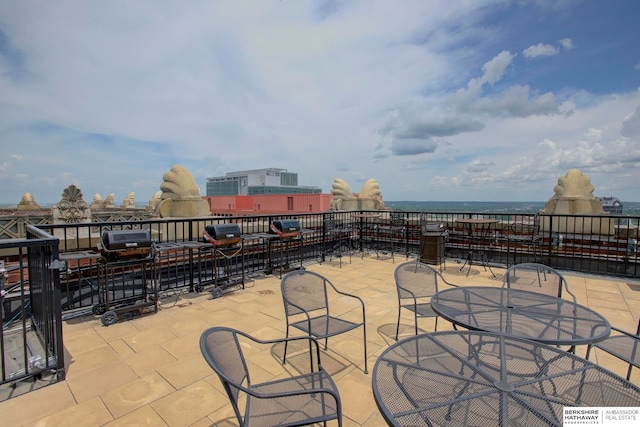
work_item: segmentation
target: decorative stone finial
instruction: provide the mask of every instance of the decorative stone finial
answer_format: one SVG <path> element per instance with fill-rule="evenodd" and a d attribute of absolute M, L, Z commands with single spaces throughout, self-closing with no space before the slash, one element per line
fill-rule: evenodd
<path fill-rule="evenodd" d="M 102 197 L 99 193 L 96 193 L 93 198 L 93 200 L 90 206 L 91 209 L 94 210 L 102 209 L 104 204 Z"/>
<path fill-rule="evenodd" d="M 108 209 L 112 209 L 115 208 L 114 199 L 114 193 L 110 193 L 105 200 L 103 204 L 103 207 Z"/>
<path fill-rule="evenodd" d="M 130 209 L 135 207 L 135 196 L 134 192 L 130 192 L 125 198 L 122 205 L 121 204 L 121 209 Z"/>
<path fill-rule="evenodd" d="M 382 199 L 382 194 L 378 183 L 375 179 L 371 178 L 363 184 L 361 191 L 359 195 L 361 209 L 368 209 L 379 210 L 383 208 L 384 206 Z"/>
<path fill-rule="evenodd" d="M 330 210 L 356 210 L 360 209 L 373 210 L 380 210 L 384 208 L 379 184 L 375 179 L 371 178 L 364 183 L 357 198 L 348 185 L 343 179 L 335 178 L 332 185 L 332 198 Z"/>
<path fill-rule="evenodd" d="M 570 169 L 566 175 L 558 179 L 558 183 L 554 188 L 554 196 L 547 203 L 542 213 L 562 215 L 569 214 L 601 215 L 605 213 L 601 201 L 593 195 L 594 187 L 591 183 L 589 177 L 582 174 L 580 170 L 576 169 Z"/>
<path fill-rule="evenodd" d="M 35 201 L 34 197 L 29 192 L 25 192 L 27 193 L 24 193 L 17 207 L 18 210 L 36 210 L 40 209 L 40 208 L 39 204 Z"/>
<path fill-rule="evenodd" d="M 598 234 L 603 235 L 613 235 L 615 231 L 613 219 L 576 217 L 569 220 L 563 219 L 552 222 L 552 215 L 607 215 L 602 206 L 602 202 L 593 195 L 594 188 L 588 176 L 584 175 L 577 169 L 570 169 L 566 175 L 558 179 L 558 183 L 554 188 L 554 196 L 549 199 L 541 213 L 543 214 L 540 226 L 543 232 L 564 233 Z"/>
<path fill-rule="evenodd" d="M 146 211 L 156 211 L 157 206 L 160 201 L 161 201 L 162 191 L 157 191 L 150 199 L 148 204 L 145 208 Z"/>
<path fill-rule="evenodd" d="M 207 203 L 201 198 L 199 189 L 191 173 L 185 167 L 178 165 L 174 165 L 171 169 L 163 175 L 163 182 L 160 187 L 162 193 L 161 197 L 162 201 L 158 203 L 157 210 L 160 217 L 196 217 L 209 215 L 209 208 Z"/>

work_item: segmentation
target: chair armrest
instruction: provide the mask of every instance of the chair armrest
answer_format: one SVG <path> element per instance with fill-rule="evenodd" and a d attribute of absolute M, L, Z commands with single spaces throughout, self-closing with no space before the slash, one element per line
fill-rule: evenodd
<path fill-rule="evenodd" d="M 329 395 L 333 397 L 336 403 L 336 407 L 342 403 L 336 387 L 335 383 L 327 371 L 322 368 L 319 372 L 323 372 L 326 377 L 325 379 L 331 383 L 335 390 L 327 387 L 318 388 L 314 388 L 306 390 L 301 390 L 278 392 L 267 394 L 259 392 L 252 388 L 244 388 L 243 391 L 254 397 L 264 399 L 273 399 L 278 398 L 320 393 Z M 256 385 L 259 386 L 265 384 L 265 383 Z M 293 379 L 298 378 L 294 376 Z"/>
<path fill-rule="evenodd" d="M 237 334 L 241 335 L 246 338 L 256 343 L 263 345 L 273 344 L 277 344 L 287 342 L 306 340 L 313 344 L 315 348 L 315 354 L 317 362 L 318 369 L 314 371 L 313 366 L 313 353 L 310 354 L 311 366 L 311 372 L 317 372 L 322 370 L 321 363 L 319 345 L 317 341 L 314 337 L 310 336 L 297 336 L 285 338 L 280 338 L 268 340 L 261 340 L 251 336 L 241 331 L 237 331 Z"/>
<path fill-rule="evenodd" d="M 327 282 L 332 288 L 336 293 L 341 295 L 357 299 L 362 305 L 364 308 L 364 301 L 359 297 L 355 295 L 338 290 L 330 281 L 327 281 Z"/>
<path fill-rule="evenodd" d="M 563 278 L 562 277 L 562 282 L 564 282 L 560 285 L 564 287 L 564 291 L 569 294 L 572 298 L 573 302 L 577 304 L 577 299 L 575 295 L 570 290 L 568 286 L 568 282 Z"/>
<path fill-rule="evenodd" d="M 633 339 L 640 341 L 640 336 L 636 334 L 630 332 L 613 326 L 611 326 L 611 330 L 619 333 Z M 612 335 L 610 336 L 614 336 L 616 335 Z"/>
<path fill-rule="evenodd" d="M 359 301 L 362 307 L 363 318 L 363 322 L 366 323 L 365 314 L 365 305 L 363 299 L 358 296 L 341 291 L 336 288 L 333 284 L 333 283 L 328 280 L 327 281 L 327 282 L 337 294 L 353 298 Z"/>
<path fill-rule="evenodd" d="M 412 298 L 414 300 L 414 304 L 418 303 L 417 302 L 417 298 L 413 292 L 412 291 L 405 288 L 400 285 L 397 285 L 397 289 L 402 290 L 412 296 L 408 297 L 400 297 L 399 300 Z"/>

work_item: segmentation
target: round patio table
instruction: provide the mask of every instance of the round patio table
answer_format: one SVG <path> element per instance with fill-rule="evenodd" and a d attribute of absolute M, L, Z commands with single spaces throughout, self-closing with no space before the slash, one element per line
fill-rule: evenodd
<path fill-rule="evenodd" d="M 433 309 L 437 314 L 459 326 L 469 329 L 491 332 L 525 338 L 547 344 L 576 346 L 589 344 L 601 341 L 610 336 L 611 328 L 609 322 L 600 314 L 573 301 L 557 297 L 514 288 L 481 286 L 466 286 L 443 290 L 433 295 L 430 301 Z"/>
<path fill-rule="evenodd" d="M 524 339 L 479 331 L 444 331 L 414 336 L 397 342 L 384 351 L 377 360 L 373 369 L 372 384 L 375 401 L 382 415 L 390 426 L 472 426 L 507 425 L 528 426 L 541 425 L 562 426 L 565 407 L 640 407 L 640 388 L 620 377 L 584 359 L 555 347 Z"/>

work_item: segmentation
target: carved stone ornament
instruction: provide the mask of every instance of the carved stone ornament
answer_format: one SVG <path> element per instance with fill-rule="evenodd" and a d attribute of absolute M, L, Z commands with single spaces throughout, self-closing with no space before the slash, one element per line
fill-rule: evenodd
<path fill-rule="evenodd" d="M 62 195 L 62 199 L 57 203 L 56 207 L 59 212 L 58 218 L 68 223 L 82 222 L 87 216 L 88 207 L 83 198 L 83 195 L 80 189 L 74 185 L 71 185 L 64 189 Z"/>
<path fill-rule="evenodd" d="M 384 205 L 379 184 L 375 179 L 371 178 L 364 183 L 358 196 L 354 194 L 348 184 L 342 178 L 335 178 L 332 185 L 332 199 L 330 209 L 334 211 L 341 210 L 356 210 L 360 209 L 373 210 L 380 210 L 384 209 Z"/>

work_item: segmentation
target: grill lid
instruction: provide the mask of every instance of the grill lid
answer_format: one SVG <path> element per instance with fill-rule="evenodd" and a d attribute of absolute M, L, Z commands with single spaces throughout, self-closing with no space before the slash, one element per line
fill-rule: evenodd
<path fill-rule="evenodd" d="M 105 249 L 110 250 L 118 250 L 134 248 L 151 248 L 151 239 L 149 230 L 106 230 L 102 232 L 101 241 Z"/>
<path fill-rule="evenodd" d="M 277 220 L 272 222 L 270 226 L 270 234 L 276 234 L 281 237 L 285 238 L 294 237 L 298 237 L 300 230 L 300 226 L 299 221 L 294 219 L 288 220 Z"/>
<path fill-rule="evenodd" d="M 98 247 L 103 257 L 111 261 L 147 257 L 152 251 L 152 244 L 150 230 L 104 230 L 101 235 L 101 239 Z"/>
<path fill-rule="evenodd" d="M 241 241 L 241 231 L 238 224 L 215 224 L 206 226 L 203 235 L 204 239 L 208 242 L 216 246 L 229 246 L 237 244 Z"/>
<path fill-rule="evenodd" d="M 435 236 L 444 235 L 446 232 L 446 227 L 443 222 L 435 221 L 423 221 L 421 224 L 421 231 L 423 236 Z"/>

